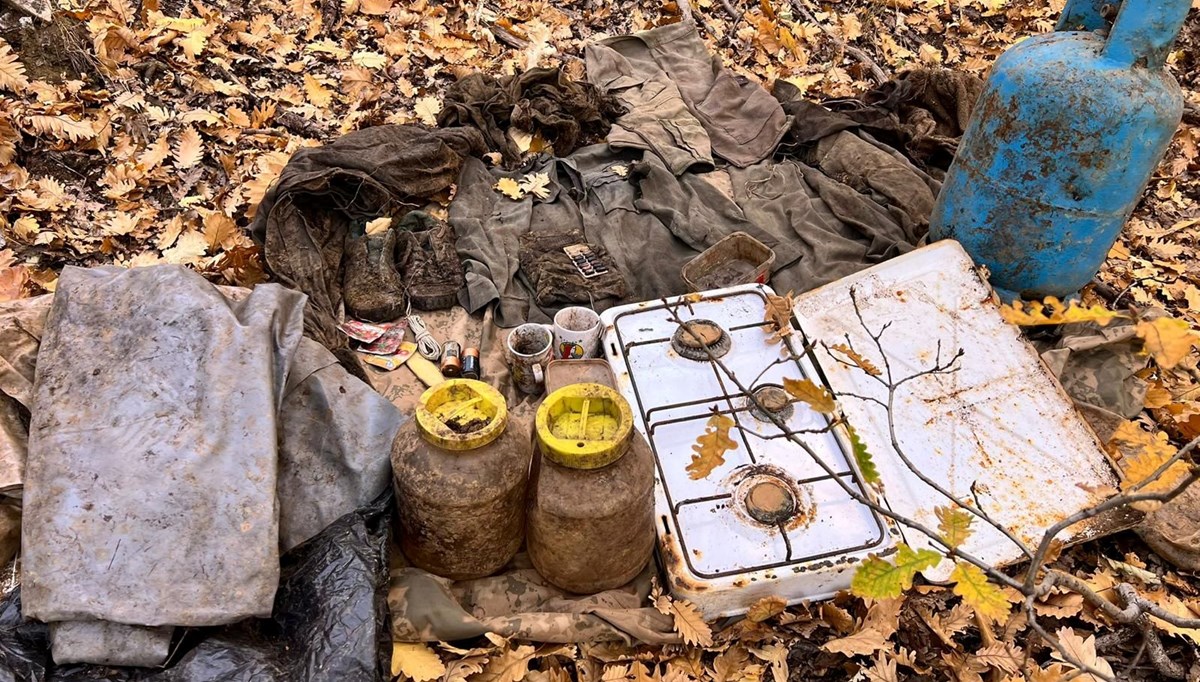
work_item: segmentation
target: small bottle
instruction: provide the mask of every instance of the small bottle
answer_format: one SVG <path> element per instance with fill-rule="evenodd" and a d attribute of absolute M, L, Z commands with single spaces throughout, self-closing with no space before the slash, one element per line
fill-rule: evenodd
<path fill-rule="evenodd" d="M 479 349 L 474 347 L 469 347 L 463 350 L 462 359 L 462 370 L 461 374 L 462 378 L 477 380 L 481 379 L 481 371 L 479 353 Z"/>
<path fill-rule="evenodd" d="M 462 372 L 461 351 L 461 347 L 459 343 L 453 341 L 449 341 L 444 345 L 441 361 L 440 369 L 443 376 L 454 378 L 460 376 Z"/>

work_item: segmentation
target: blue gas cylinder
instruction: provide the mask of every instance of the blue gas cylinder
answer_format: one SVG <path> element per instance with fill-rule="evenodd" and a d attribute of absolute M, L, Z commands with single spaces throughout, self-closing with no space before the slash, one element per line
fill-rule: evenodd
<path fill-rule="evenodd" d="M 1191 5 L 1191 0 L 1124 0 L 1107 39 L 1102 33 L 1112 1 L 1069 0 L 1055 33 L 1027 39 L 1005 52 L 994 65 L 931 216 L 930 239 L 954 238 L 991 273 L 992 284 L 1006 294 L 1033 298 L 1072 295 L 1095 276 L 1162 158 L 1181 119 L 1184 101 L 1178 84 L 1163 65 Z"/>

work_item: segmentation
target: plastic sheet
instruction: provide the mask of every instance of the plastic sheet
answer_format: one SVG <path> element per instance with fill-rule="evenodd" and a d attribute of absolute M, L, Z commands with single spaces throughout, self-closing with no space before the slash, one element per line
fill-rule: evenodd
<path fill-rule="evenodd" d="M 218 628 L 178 629 L 171 659 L 161 670 L 79 665 L 56 667 L 50 662 L 48 626 L 21 618 L 19 588 L 0 600 L 0 682 L 309 682 L 372 682 L 385 679 L 390 660 L 390 637 L 386 625 L 387 542 L 393 497 L 390 490 L 372 504 L 339 519 L 314 538 L 284 555 L 272 619 L 253 619 Z"/>

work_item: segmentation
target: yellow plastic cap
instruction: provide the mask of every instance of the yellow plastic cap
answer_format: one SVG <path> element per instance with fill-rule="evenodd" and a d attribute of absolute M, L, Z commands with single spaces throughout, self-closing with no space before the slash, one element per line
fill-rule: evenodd
<path fill-rule="evenodd" d="M 593 382 L 566 386 L 548 395 L 536 413 L 536 434 L 544 457 L 560 465 L 577 469 L 597 469 L 613 463 L 625 454 L 632 431 L 633 420 L 630 405 L 617 391 Z"/>
<path fill-rule="evenodd" d="M 492 387 L 484 382 L 466 379 L 446 380 L 426 390 L 420 397 L 415 414 L 419 432 L 424 440 L 440 448 L 455 451 L 471 450 L 487 445 L 502 435 L 508 420 L 506 403 L 502 395 Z"/>

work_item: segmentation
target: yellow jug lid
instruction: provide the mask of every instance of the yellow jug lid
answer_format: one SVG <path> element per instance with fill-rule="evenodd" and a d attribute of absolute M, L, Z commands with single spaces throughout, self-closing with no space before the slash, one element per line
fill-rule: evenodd
<path fill-rule="evenodd" d="M 627 444 L 632 434 L 633 418 L 629 404 L 618 392 L 604 385 L 592 383 L 583 383 L 563 387 L 546 397 L 536 414 L 536 434 L 544 457 L 560 465 L 578 469 L 597 469 L 613 463 L 625 454 Z"/>
<path fill-rule="evenodd" d="M 495 441 L 503 432 L 508 422 L 507 407 L 504 398 L 496 389 L 481 381 L 465 379 L 454 379 L 445 381 L 426 390 L 420 397 L 415 414 L 419 433 L 428 442 L 440 448 L 455 451 L 465 451 L 481 447 Z"/>

